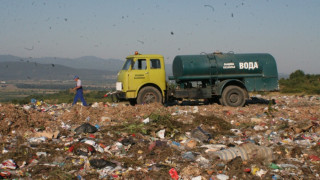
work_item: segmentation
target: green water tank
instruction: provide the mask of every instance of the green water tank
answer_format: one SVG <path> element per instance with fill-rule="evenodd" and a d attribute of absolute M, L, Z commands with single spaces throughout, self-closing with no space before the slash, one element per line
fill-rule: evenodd
<path fill-rule="evenodd" d="M 270 54 L 262 53 L 251 54 L 217 53 L 212 54 L 196 55 L 179 55 L 175 57 L 172 65 L 173 77 L 170 77 L 170 79 L 181 80 L 197 80 L 224 77 L 228 76 L 237 78 L 241 77 L 258 75 L 256 76 L 267 76 L 278 77 L 277 66 L 274 58 Z"/>

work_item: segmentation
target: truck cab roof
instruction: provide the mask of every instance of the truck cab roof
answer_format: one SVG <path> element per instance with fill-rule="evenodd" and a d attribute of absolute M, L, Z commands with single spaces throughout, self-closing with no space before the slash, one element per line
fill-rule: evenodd
<path fill-rule="evenodd" d="M 133 54 L 135 55 L 130 55 L 126 57 L 127 59 L 138 58 L 152 58 L 150 59 L 155 58 L 163 58 L 163 56 L 159 54 Z"/>

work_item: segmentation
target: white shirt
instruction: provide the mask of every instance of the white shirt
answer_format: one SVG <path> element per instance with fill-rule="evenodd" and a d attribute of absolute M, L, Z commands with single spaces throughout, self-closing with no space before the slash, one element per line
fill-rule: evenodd
<path fill-rule="evenodd" d="M 78 78 L 76 86 L 79 87 L 81 87 L 82 86 L 80 78 L 79 80 Z"/>

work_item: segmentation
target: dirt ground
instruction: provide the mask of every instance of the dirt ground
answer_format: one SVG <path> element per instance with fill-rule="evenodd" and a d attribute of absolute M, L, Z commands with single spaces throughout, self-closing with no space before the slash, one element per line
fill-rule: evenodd
<path fill-rule="evenodd" d="M 319 179 L 320 167 L 320 96 L 289 96 L 276 94 L 271 96 L 257 96 L 252 98 L 245 107 L 236 108 L 193 101 L 186 101 L 176 105 L 168 106 L 157 104 L 131 106 L 125 103 L 115 103 L 111 104 L 95 103 L 90 107 L 84 107 L 80 105 L 72 106 L 68 104 L 30 104 L 22 105 L 0 104 L 0 146 L 1 150 L 0 163 L 0 178 L 43 179 L 191 179 Z M 78 127 L 88 122 L 96 132 L 80 132 Z"/>

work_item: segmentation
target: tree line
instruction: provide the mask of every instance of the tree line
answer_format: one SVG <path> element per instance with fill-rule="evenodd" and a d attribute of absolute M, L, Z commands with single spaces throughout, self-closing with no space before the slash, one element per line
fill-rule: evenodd
<path fill-rule="evenodd" d="M 280 88 L 280 92 L 285 93 L 295 93 L 314 94 L 320 94 L 320 74 L 306 74 L 301 70 L 296 70 L 296 71 L 290 74 L 289 78 L 285 79 L 286 78 L 281 78 L 279 81 Z"/>

